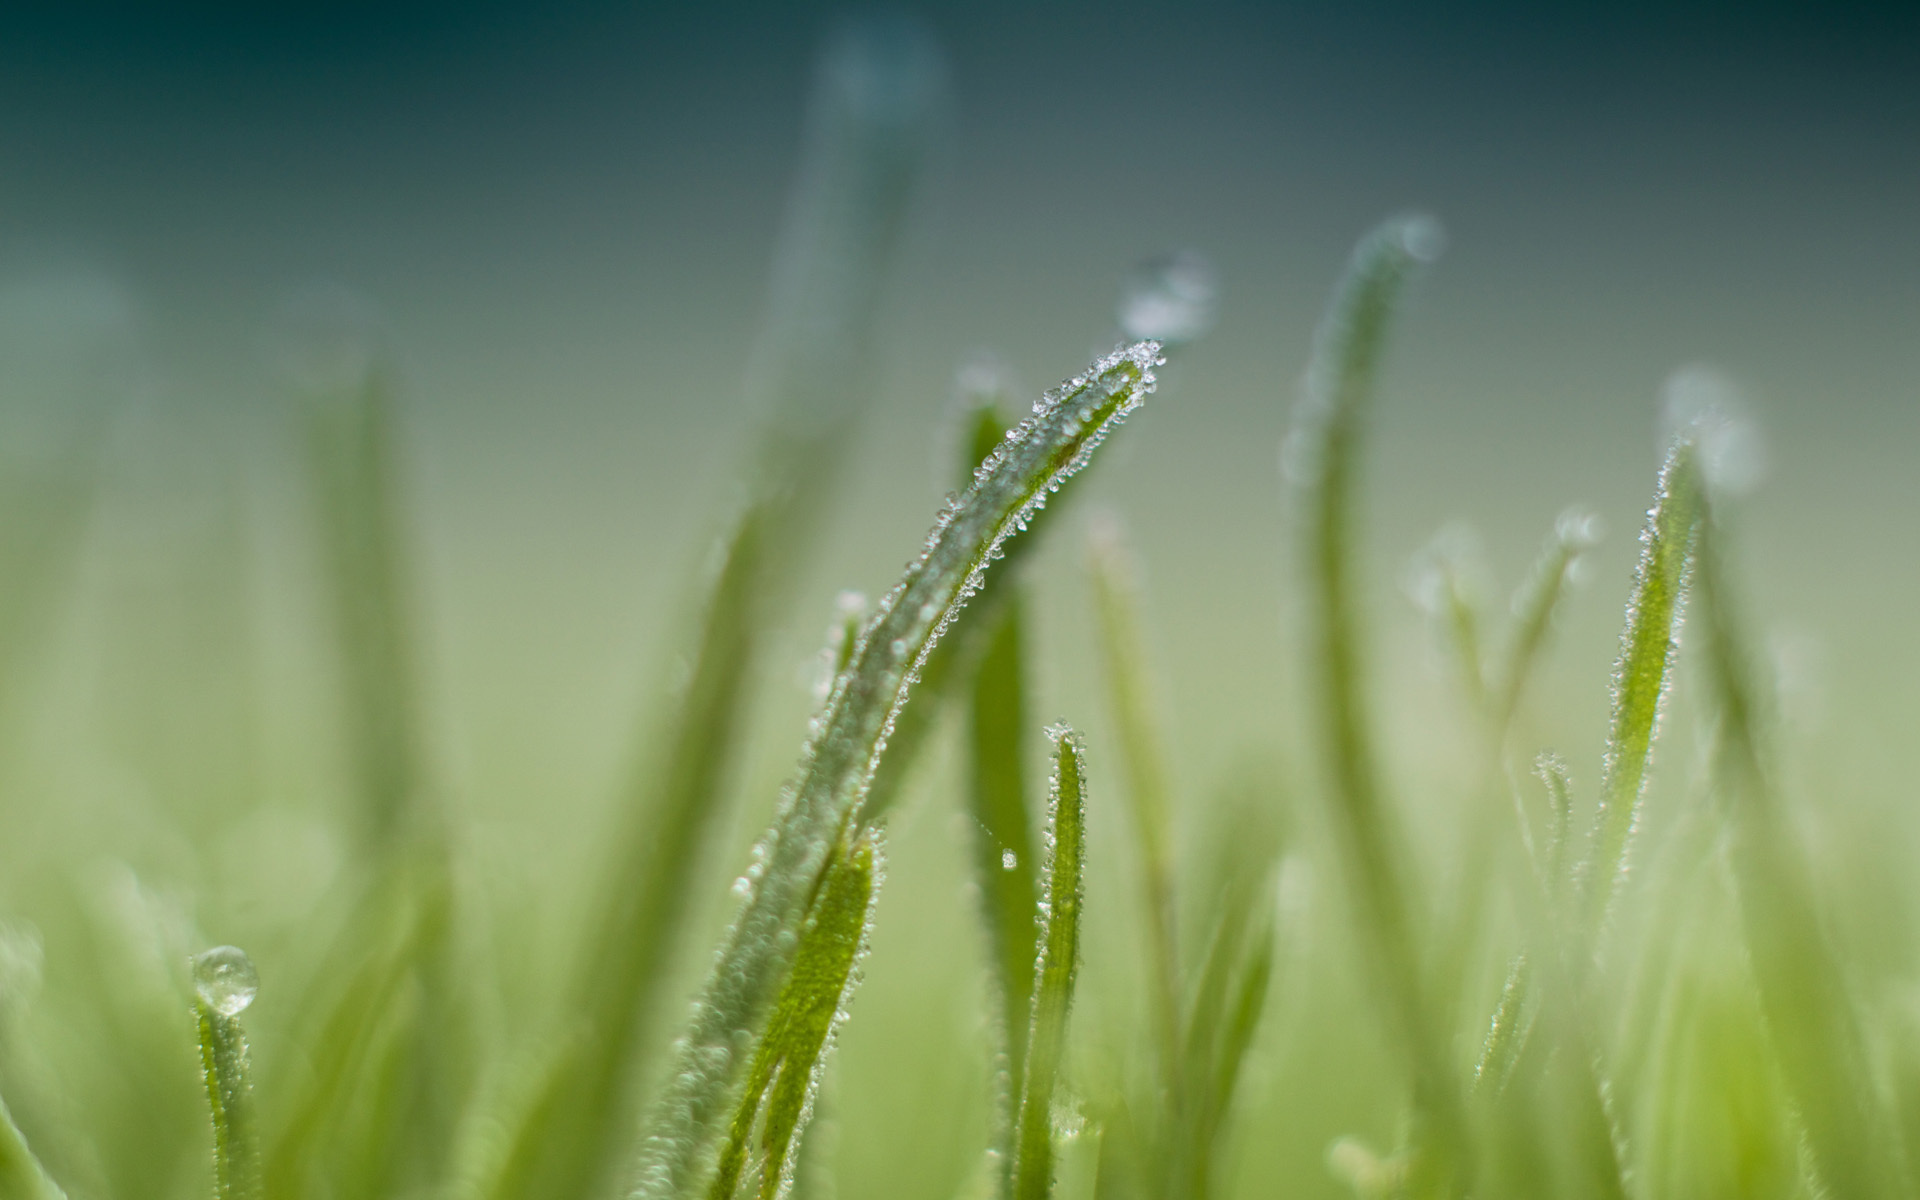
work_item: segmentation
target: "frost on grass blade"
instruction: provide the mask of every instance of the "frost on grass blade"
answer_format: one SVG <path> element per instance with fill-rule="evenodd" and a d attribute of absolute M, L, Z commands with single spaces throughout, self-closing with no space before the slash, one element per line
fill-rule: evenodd
<path fill-rule="evenodd" d="M 1437 1192 L 1459 1188 L 1467 1174 L 1466 1122 L 1452 1074 L 1446 1036 L 1434 1025 L 1437 1006 L 1427 1003 L 1410 910 L 1406 858 L 1391 809 L 1382 793 L 1361 688 L 1360 604 L 1352 577 L 1357 545 L 1354 513 L 1361 445 L 1388 324 L 1403 286 L 1416 267 L 1439 251 L 1438 226 L 1425 218 L 1402 218 L 1384 224 L 1360 243 L 1319 332 L 1294 428 L 1283 449 L 1283 468 L 1296 494 L 1311 592 L 1311 653 L 1315 661 L 1322 738 L 1332 782 L 1332 822 L 1367 964 L 1384 994 L 1393 1029 L 1412 1061 L 1417 1173 Z"/>
<path fill-rule="evenodd" d="M 193 960 L 200 1053 L 212 1120 L 216 1200 L 257 1200 L 263 1193 L 257 1125 L 253 1106 L 248 1048 L 239 1016 L 252 1002 L 259 982 L 248 957 L 235 947 L 223 946 L 204 952 Z"/>
<path fill-rule="evenodd" d="M 1635 825 L 1677 652 L 1702 502 L 1696 445 L 1684 436 L 1673 444 L 1660 474 L 1654 503 L 1642 533 L 1642 550 L 1614 676 L 1612 714 L 1602 776 L 1600 802 L 1582 878 L 1587 932 L 1597 935 L 1626 864 L 1628 844 Z"/>
<path fill-rule="evenodd" d="M 777 1200 L 790 1189 L 804 1125 L 810 1117 L 824 1061 L 857 979 L 858 961 L 865 951 L 881 869 L 876 833 L 870 830 L 852 846 L 836 851 L 810 907 L 791 970 L 760 1043 L 709 1190 L 710 1200 L 729 1200 L 744 1180 L 758 1170 L 758 1200 Z"/>
<path fill-rule="evenodd" d="M 969 489 L 943 509 L 920 557 L 876 608 L 815 724 L 797 773 L 748 871 L 746 901 L 718 951 L 710 975 L 675 1048 L 670 1080 L 649 1121 L 633 1195 L 644 1200 L 663 1200 L 700 1190 L 746 1065 L 742 1060 L 786 973 L 806 907 L 830 854 L 854 821 L 900 711 L 937 641 L 969 598 L 982 586 L 988 568 L 1068 477 L 1085 465 L 1100 441 L 1151 392 L 1160 355 L 1157 343 L 1143 342 L 1116 350 L 1041 399 L 1033 414 L 980 466 Z"/>
<path fill-rule="evenodd" d="M 1079 733 L 1059 724 L 1047 730 L 1056 743 L 1046 839 L 1046 890 L 1038 911 L 1036 979 L 1029 1034 L 1027 1067 L 1017 1114 L 1009 1195 L 1012 1200 L 1047 1200 L 1053 1185 L 1053 1098 L 1077 972 L 1085 845 L 1085 754 Z"/>

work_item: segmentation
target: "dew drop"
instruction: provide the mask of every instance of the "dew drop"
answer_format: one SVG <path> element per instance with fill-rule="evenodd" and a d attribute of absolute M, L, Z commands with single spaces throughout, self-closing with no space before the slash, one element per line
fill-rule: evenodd
<path fill-rule="evenodd" d="M 258 990 L 258 977 L 252 962 L 245 952 L 233 946 L 219 946 L 204 952 L 193 959 L 194 984 L 199 997 L 211 1008 L 225 1017 L 235 1017 L 252 1003 Z"/>
<path fill-rule="evenodd" d="M 1146 260 L 1133 270 L 1124 283 L 1116 314 L 1124 334 L 1131 339 L 1155 339 L 1169 343 L 1191 342 L 1205 335 L 1213 325 L 1218 288 L 1217 273 L 1211 261 L 1194 251 L 1183 251 Z"/>
<path fill-rule="evenodd" d="M 1018 866 L 1018 856 L 1011 848 L 1002 851 L 1001 862 L 1003 870 L 1010 871 L 1016 870 Z"/>

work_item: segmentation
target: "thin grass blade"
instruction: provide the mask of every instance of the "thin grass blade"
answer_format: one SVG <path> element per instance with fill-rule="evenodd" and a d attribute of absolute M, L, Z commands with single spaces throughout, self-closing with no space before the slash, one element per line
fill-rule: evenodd
<path fill-rule="evenodd" d="M 1137 572 L 1116 525 L 1109 523 L 1097 528 L 1091 549 L 1091 574 L 1101 650 L 1130 802 L 1150 949 L 1150 985 L 1159 1043 L 1160 1065 L 1169 1097 L 1184 1096 L 1181 1028 L 1183 1021 L 1173 878 L 1170 792 L 1160 737 L 1149 703 L 1150 688 L 1137 615 Z"/>
<path fill-rule="evenodd" d="M 877 608 L 816 724 L 798 772 L 746 878 L 749 896 L 725 940 L 687 1028 L 676 1045 L 670 1086 L 651 1118 L 634 1195 L 651 1200 L 690 1194 L 710 1169 L 722 1119 L 745 1072 L 737 1048 L 744 1033 L 758 1028 L 791 962 L 792 942 L 825 861 L 858 813 L 897 718 L 934 646 L 966 601 L 981 588 L 989 567 L 1064 481 L 1083 466 L 1107 434 L 1150 393 L 1160 356 L 1156 343 L 1139 343 L 1113 352 L 1047 396 L 980 469 L 968 491 L 944 509 L 928 538 L 926 550 Z"/>
<path fill-rule="evenodd" d="M 1690 475 L 1683 483 L 1698 490 L 1692 502 L 1700 515 L 1698 566 L 1711 677 L 1719 716 L 1715 768 L 1717 785 L 1724 790 L 1733 864 L 1746 943 L 1767 1026 L 1806 1135 L 1817 1175 L 1834 1196 L 1891 1197 L 1913 1194 L 1892 1117 L 1875 1082 L 1865 1039 L 1841 964 L 1822 926 L 1811 867 L 1788 824 L 1763 749 L 1760 712 L 1721 549 L 1722 529 L 1713 521 L 1705 479 Z"/>
<path fill-rule="evenodd" d="M 239 1016 L 253 1001 L 258 984 L 253 966 L 244 953 L 231 946 L 212 949 L 194 959 L 195 1005 L 203 1072 L 212 1118 L 216 1200 L 259 1200 L 262 1194 L 259 1136 L 251 1087 L 249 1051 Z"/>
<path fill-rule="evenodd" d="M 1311 596 L 1311 639 L 1322 740 L 1334 789 L 1333 826 L 1368 965 L 1385 997 L 1390 1021 L 1412 1064 L 1416 1125 L 1421 1190 L 1456 1191 L 1469 1177 L 1466 1126 L 1442 1031 L 1433 1027 L 1412 926 L 1408 866 L 1393 815 L 1382 790 L 1362 693 L 1363 667 L 1357 590 L 1353 579 L 1355 508 L 1361 447 L 1388 323 L 1403 285 L 1418 266 L 1437 252 L 1438 232 L 1428 220 L 1413 218 L 1391 221 L 1361 241 L 1317 339 L 1300 412 L 1283 454 L 1285 466 L 1300 502 Z"/>
<path fill-rule="evenodd" d="M 1626 865 L 1628 846 L 1646 784 L 1653 749 L 1676 658 L 1700 513 L 1697 459 L 1693 445 L 1682 440 L 1670 451 L 1660 475 L 1654 502 L 1642 535 L 1642 550 L 1614 677 L 1614 698 L 1601 784 L 1601 797 L 1582 878 L 1586 933 L 1597 938 Z"/>
<path fill-rule="evenodd" d="M 1054 773 L 1049 802 L 1045 899 L 1039 910 L 1039 953 L 1029 1040 L 1028 1067 L 1019 1105 L 1009 1194 L 1013 1200 L 1047 1200 L 1053 1188 L 1053 1097 L 1065 1043 L 1066 1026 L 1077 973 L 1085 847 L 1085 753 L 1080 735 L 1063 725 L 1047 730 L 1055 740 Z"/>
<path fill-rule="evenodd" d="M 1581 556 L 1598 541 L 1598 520 L 1579 510 L 1569 510 L 1561 515 L 1542 553 L 1513 600 L 1514 632 L 1494 688 L 1492 717 L 1496 738 L 1504 739 L 1513 722 L 1528 683 Z"/>

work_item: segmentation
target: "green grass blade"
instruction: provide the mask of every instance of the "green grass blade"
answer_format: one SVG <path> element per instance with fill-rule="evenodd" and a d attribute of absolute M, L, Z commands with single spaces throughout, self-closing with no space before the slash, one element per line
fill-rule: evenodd
<path fill-rule="evenodd" d="M 1892 1117 L 1875 1083 L 1867 1046 L 1840 961 L 1822 926 L 1812 871 L 1787 820 L 1764 755 L 1758 705 L 1719 542 L 1723 532 L 1712 518 L 1703 481 L 1695 474 L 1685 483 L 1701 490 L 1694 502 L 1700 513 L 1698 571 L 1712 684 L 1718 711 L 1716 783 L 1725 793 L 1731 853 L 1747 949 L 1769 1032 L 1806 1135 L 1818 1175 L 1831 1195 L 1863 1198 L 1911 1195 Z"/>
<path fill-rule="evenodd" d="M 0 1200 L 66 1200 L 66 1193 L 54 1182 L 31 1151 L 4 1102 L 0 1099 Z"/>
<path fill-rule="evenodd" d="M 768 418 L 750 472 L 753 492 L 726 543 L 722 564 L 704 598 L 691 673 L 658 744 L 636 758 L 637 765 L 595 899 L 596 925 L 583 942 L 569 1006 L 577 1021 L 535 1101 L 517 1125 L 508 1159 L 489 1193 L 500 1200 L 577 1199 L 606 1184 L 630 1149 L 634 1112 L 633 1079 L 646 1020 L 656 1008 L 697 871 L 703 865 L 738 751 L 764 636 L 812 543 L 859 415 L 871 393 L 870 346 L 881 285 L 895 256 L 917 184 L 942 84 L 938 50 L 927 33 L 908 22 L 869 21 L 850 25 L 828 43 L 817 65 L 806 150 L 779 242 L 767 322 L 753 354 L 749 390 Z"/>
<path fill-rule="evenodd" d="M 397 836 L 417 835 L 427 798 L 419 752 L 412 643 L 406 601 L 392 428 L 392 385 L 383 367 L 376 366 L 340 393 L 315 397 L 310 406 L 307 447 L 331 611 L 342 666 L 348 766 L 359 805 L 355 825 L 362 856 L 371 860 L 386 852 Z"/>
<path fill-rule="evenodd" d="M 1531 1030 L 1532 1014 L 1530 1004 L 1533 988 L 1531 961 L 1524 953 L 1513 958 L 1496 1008 L 1489 1022 L 1487 1033 L 1474 1072 L 1474 1089 L 1476 1093 L 1497 1095 L 1504 1091 L 1520 1058 Z"/>
<path fill-rule="evenodd" d="M 1185 1031 L 1187 1093 L 1181 1114 L 1182 1144 L 1175 1152 L 1185 1200 L 1203 1200 L 1211 1194 L 1212 1172 L 1218 1142 L 1236 1090 L 1241 1070 L 1264 1008 L 1273 968 L 1275 933 L 1271 908 L 1262 913 L 1248 936 L 1249 901 L 1270 899 L 1264 885 L 1223 912 L 1205 963 Z"/>
<path fill-rule="evenodd" d="M 1101 649 L 1130 802 L 1148 928 L 1150 984 L 1160 1048 L 1160 1064 L 1169 1097 L 1181 1097 L 1185 1091 L 1182 1072 L 1180 978 L 1173 879 L 1170 791 L 1158 730 L 1150 712 L 1150 689 L 1136 611 L 1137 569 L 1129 558 L 1116 527 L 1110 525 L 1097 532 L 1092 546 L 1091 573 Z"/>
<path fill-rule="evenodd" d="M 801 1133 L 810 1111 L 833 1028 L 843 1014 L 854 983 L 856 963 L 864 948 L 880 875 L 875 835 L 870 832 L 852 846 L 835 852 L 810 909 L 793 965 L 761 1041 L 709 1191 L 710 1200 L 731 1200 L 747 1169 L 758 1129 L 758 1200 L 778 1200 L 791 1186 Z"/>
<path fill-rule="evenodd" d="M 234 947 L 218 947 L 194 959 L 195 1005 L 204 1078 L 212 1117 L 216 1200 L 258 1200 L 262 1195 L 259 1138 L 253 1103 L 248 1047 L 238 1015 L 252 1003 L 258 981 L 248 956 Z"/>
<path fill-rule="evenodd" d="M 771 828 L 756 851 L 748 898 L 725 939 L 691 1021 L 677 1044 L 669 1089 L 656 1109 L 642 1153 L 636 1197 L 661 1200 L 699 1189 L 743 1068 L 736 1049 L 741 1032 L 757 1028 L 791 960 L 792 942 L 821 869 L 862 802 L 895 721 L 933 647 L 961 607 L 983 584 L 987 568 L 1063 482 L 1084 465 L 1103 438 L 1152 391 L 1158 345 L 1139 343 L 1108 355 L 1047 396 L 981 468 L 967 492 L 946 507 L 928 538 L 926 550 L 876 609 L 814 727 L 806 753 Z"/>
<path fill-rule="evenodd" d="M 1028 1046 L 1028 1066 L 1019 1103 L 1009 1194 L 1012 1200 L 1047 1200 L 1053 1188 L 1053 1096 L 1064 1049 L 1067 1020 L 1077 972 L 1085 846 L 1085 754 L 1080 735 L 1063 725 L 1048 729 L 1055 741 L 1054 772 L 1049 802 L 1045 899 L 1039 910 L 1039 953 Z"/>
<path fill-rule="evenodd" d="M 1572 574 L 1581 556 L 1597 541 L 1596 520 L 1578 510 L 1569 510 L 1560 517 L 1542 553 L 1513 601 L 1514 633 L 1494 688 L 1492 717 L 1496 737 L 1503 739 L 1512 726 L 1528 681 L 1545 644 L 1555 614 L 1569 588 Z"/>
<path fill-rule="evenodd" d="M 1024 734 L 1027 704 L 1023 673 L 1024 607 L 1016 597 L 1003 606 L 975 671 L 968 707 L 968 803 L 973 825 L 974 870 L 987 930 L 1005 1033 L 1008 1096 L 1017 1098 L 1022 1074 L 1036 950 L 1032 915 L 1038 896 L 1032 828 L 1026 787 Z"/>
<path fill-rule="evenodd" d="M 1466 1182 L 1468 1150 L 1459 1094 L 1449 1069 L 1444 1034 L 1432 1026 L 1412 924 L 1406 859 L 1391 810 L 1381 788 L 1363 698 L 1358 596 L 1352 575 L 1357 543 L 1354 508 L 1361 444 L 1389 319 L 1407 276 L 1434 253 L 1438 235 L 1430 222 L 1417 218 L 1392 221 L 1362 240 L 1317 339 L 1301 410 L 1286 449 L 1286 466 L 1302 505 L 1321 734 L 1333 788 L 1333 826 L 1368 966 L 1384 995 L 1389 1019 L 1412 1064 L 1419 1168 L 1439 1190 L 1453 1190 Z"/>
<path fill-rule="evenodd" d="M 1582 872 L 1587 936 L 1597 937 L 1625 866 L 1628 845 L 1645 787 L 1656 734 L 1675 662 L 1700 510 L 1696 455 L 1692 444 L 1682 441 L 1670 452 L 1659 477 L 1655 500 L 1642 536 L 1642 551 L 1615 672 L 1612 714 L 1601 784 L 1601 796 L 1587 859 Z"/>

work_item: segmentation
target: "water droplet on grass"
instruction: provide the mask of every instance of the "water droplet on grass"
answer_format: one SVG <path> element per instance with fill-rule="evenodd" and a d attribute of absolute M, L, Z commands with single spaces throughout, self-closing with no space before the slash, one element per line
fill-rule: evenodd
<path fill-rule="evenodd" d="M 220 946 L 204 952 L 193 959 L 194 984 L 198 995 L 210 1008 L 226 1017 L 236 1016 L 252 1003 L 258 991 L 258 978 L 256 970 L 245 952 L 233 946 Z"/>
<path fill-rule="evenodd" d="M 1003 870 L 1010 871 L 1016 870 L 1018 866 L 1018 856 L 1013 850 L 1007 849 L 1002 851 L 1001 862 Z"/>

